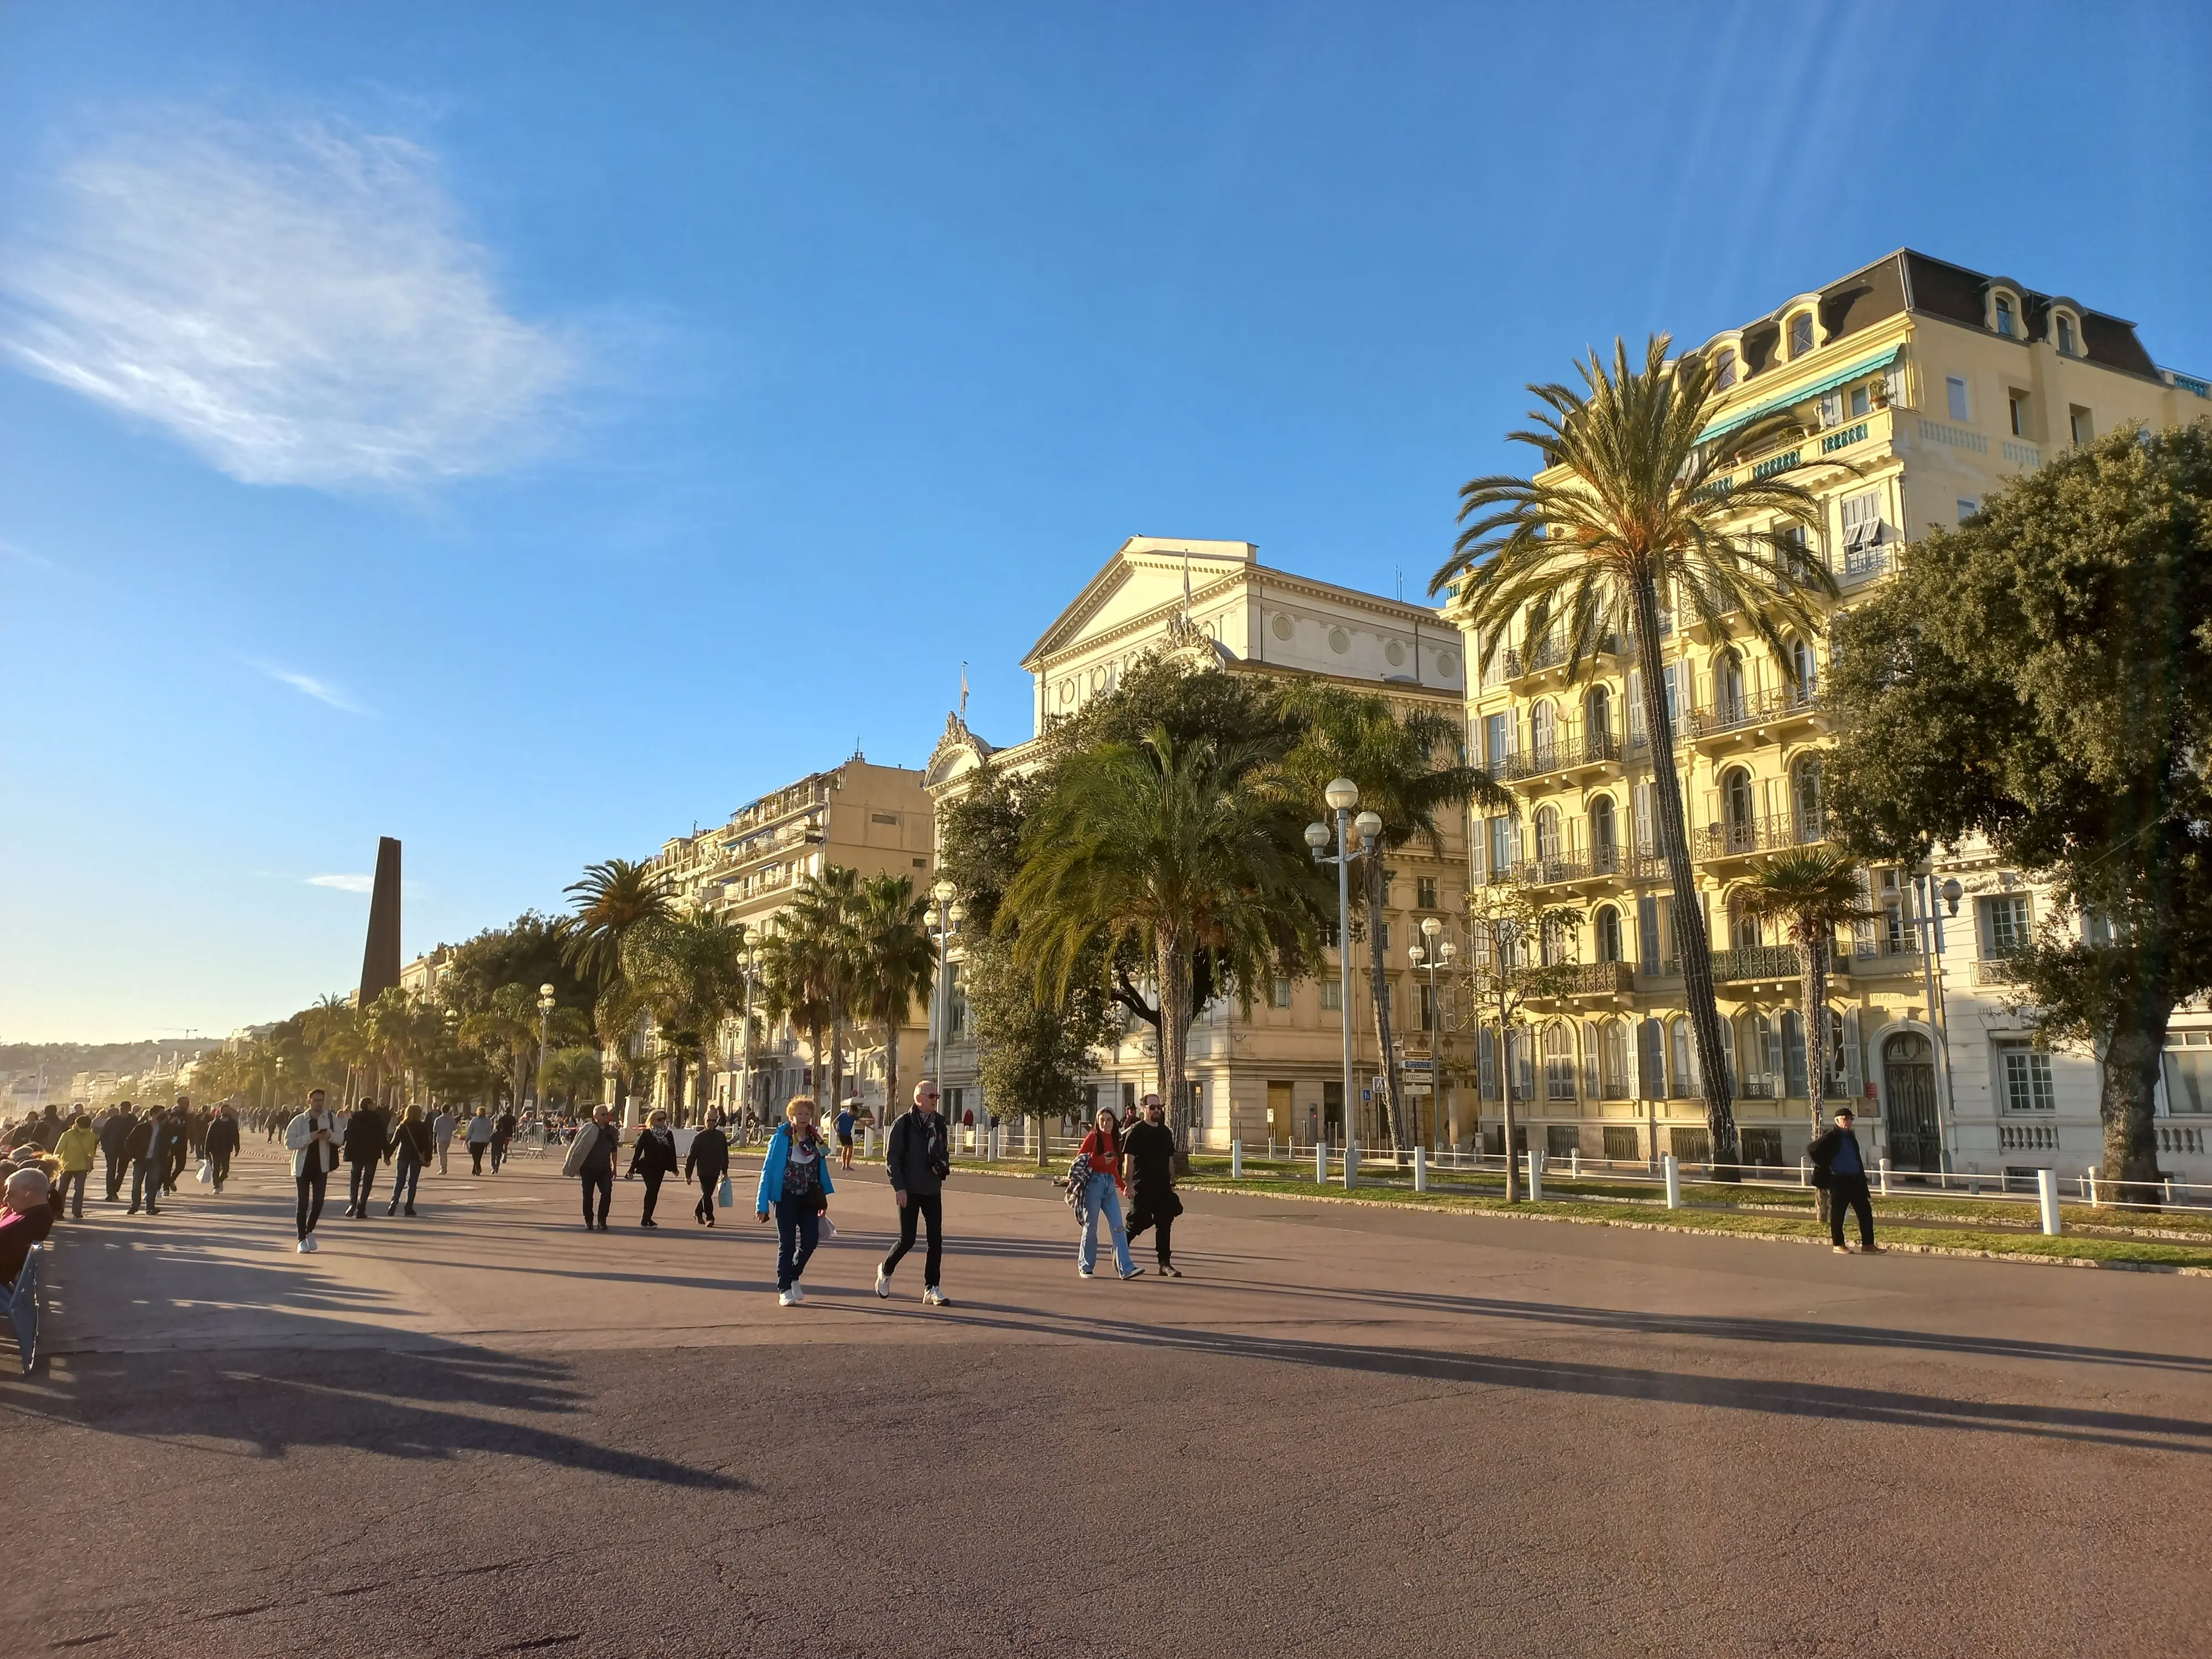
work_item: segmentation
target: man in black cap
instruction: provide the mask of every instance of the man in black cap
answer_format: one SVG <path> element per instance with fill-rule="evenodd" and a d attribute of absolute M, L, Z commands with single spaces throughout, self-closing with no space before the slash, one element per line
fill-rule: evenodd
<path fill-rule="evenodd" d="M 1869 1189 L 1864 1158 L 1853 1131 L 1854 1114 L 1848 1106 L 1836 1112 L 1834 1126 L 1814 1139 L 1808 1152 L 1814 1165 L 1814 1184 L 1828 1191 L 1832 1243 L 1836 1254 L 1848 1254 L 1844 1237 L 1844 1214 L 1846 1205 L 1856 1212 L 1862 1253 L 1876 1253 Z"/>

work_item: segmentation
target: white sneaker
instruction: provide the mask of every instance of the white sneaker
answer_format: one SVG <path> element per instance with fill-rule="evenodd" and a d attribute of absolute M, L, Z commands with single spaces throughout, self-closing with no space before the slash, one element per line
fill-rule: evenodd
<path fill-rule="evenodd" d="M 805 1297 L 802 1285 L 795 1281 L 790 1288 L 789 1294 L 790 1300 L 793 1304 L 802 1303 Z"/>
<path fill-rule="evenodd" d="M 1079 1267 L 1079 1277 L 1088 1279 L 1094 1276 L 1093 1272 L 1091 1268 Z"/>
<path fill-rule="evenodd" d="M 316 1253 L 319 1247 L 314 1235 L 311 1234 L 301 1243 L 301 1250 L 304 1253 Z"/>
<path fill-rule="evenodd" d="M 309 1247 L 308 1241 L 302 1239 L 298 1242 L 295 1253 L 305 1254 L 309 1252 Z"/>
<path fill-rule="evenodd" d="M 1145 1269 L 1141 1267 L 1133 1267 L 1130 1270 L 1119 1275 L 1121 1279 L 1127 1280 L 1143 1275 Z"/>
<path fill-rule="evenodd" d="M 948 1300 L 938 1287 L 931 1286 L 926 1288 L 923 1297 L 924 1304 L 933 1306 L 942 1306 L 948 1305 Z"/>
<path fill-rule="evenodd" d="M 787 1308 L 793 1305 L 797 1299 L 791 1291 L 787 1291 L 779 1294 L 779 1305 Z"/>
<path fill-rule="evenodd" d="M 888 1298 L 890 1293 L 890 1279 L 889 1273 L 879 1266 L 875 1283 L 875 1292 L 879 1298 Z"/>

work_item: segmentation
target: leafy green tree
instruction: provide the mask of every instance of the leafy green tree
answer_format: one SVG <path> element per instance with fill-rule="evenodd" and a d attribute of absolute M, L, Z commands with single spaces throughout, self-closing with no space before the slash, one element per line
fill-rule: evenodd
<path fill-rule="evenodd" d="M 486 1006 L 461 1020 L 459 1039 L 478 1051 L 507 1085 L 509 1103 L 517 1111 L 521 1108 L 527 1079 L 538 1050 L 540 1025 L 536 989 L 527 984 L 513 983 L 496 988 L 486 1000 Z"/>
<path fill-rule="evenodd" d="M 1661 657 L 1666 629 L 1695 620 L 1722 638 L 1741 627 L 1785 656 L 1790 633 L 1809 640 L 1820 626 L 1815 600 L 1834 597 L 1837 586 L 1806 530 L 1820 521 L 1817 503 L 1782 474 L 1729 482 L 1734 469 L 1797 428 L 1784 413 L 1704 441 L 1717 395 L 1712 363 L 1695 354 L 1669 362 L 1668 336 L 1653 337 L 1639 368 L 1620 341 L 1610 369 L 1596 353 L 1576 367 L 1583 385 L 1530 386 L 1545 407 L 1530 414 L 1535 429 L 1510 434 L 1541 458 L 1536 477 L 1478 477 L 1461 489 L 1462 532 L 1429 591 L 1453 590 L 1455 616 L 1476 633 L 1484 670 L 1517 623 L 1524 660 L 1548 647 L 1560 648 L 1571 678 L 1588 675 L 1625 634 L 1637 666 L 1654 785 L 1656 830 L 1674 896 L 1672 915 L 1716 1160 L 1731 1167 L 1741 1159 L 1723 1029 L 1717 1012 L 1705 918 L 1691 858 Z"/>
<path fill-rule="evenodd" d="M 899 1110 L 899 1042 L 915 1000 L 928 994 L 935 973 L 935 945 L 927 924 L 927 899 L 916 895 L 910 876 L 880 873 L 863 880 L 851 921 L 854 951 L 852 989 L 855 1011 L 881 1031 L 885 1057 L 884 1121 Z"/>
<path fill-rule="evenodd" d="M 1516 882 L 1479 885 L 1468 896 L 1469 944 L 1462 975 L 1483 1023 L 1494 1023 L 1496 1068 L 1499 1083 L 1507 1202 L 1520 1201 L 1520 1173 L 1515 1159 L 1516 1139 L 1513 1058 L 1533 1053 L 1533 1033 L 1528 1030 L 1525 1012 L 1530 1001 L 1555 1000 L 1571 994 L 1577 980 L 1571 947 L 1580 917 L 1575 907 L 1548 902 L 1542 888 Z"/>
<path fill-rule="evenodd" d="M 1161 727 L 1139 744 L 1110 742 L 1070 755 L 1023 832 L 1021 868 L 1007 889 L 994 926 L 1013 935 L 1016 961 L 1056 999 L 1064 999 L 1078 971 L 1126 946 L 1149 958 L 1158 991 L 1163 1073 L 1169 1085 L 1178 1146 L 1188 1148 L 1192 1125 L 1186 1073 L 1186 1041 L 1193 1017 L 1192 956 L 1203 945 L 1230 969 L 1230 979 L 1245 991 L 1278 960 L 1277 939 L 1292 929 L 1302 957 L 1318 954 L 1317 878 L 1302 838 L 1305 814 L 1291 794 L 1268 783 L 1273 754 L 1254 744 L 1224 750 L 1208 738 L 1181 746 Z"/>
<path fill-rule="evenodd" d="M 855 923 L 861 903 L 859 872 L 852 867 L 827 863 L 821 871 L 801 878 L 784 914 L 785 925 L 795 935 L 806 939 L 826 1011 L 830 1047 L 826 1072 L 819 1048 L 815 1056 L 816 1089 L 824 1112 L 833 1112 L 844 1093 L 844 1027 L 854 1013 L 860 969 Z"/>
<path fill-rule="evenodd" d="M 1843 735 L 1826 770 L 1839 831 L 1862 856 L 1917 862 L 1932 848 L 1983 836 L 2000 858 L 2050 883 L 2063 908 L 2013 962 L 2022 1000 L 2043 1039 L 2094 1048 L 2100 1065 L 2104 1172 L 2130 1201 L 2154 1201 L 2159 1172 L 2152 1112 L 2168 1021 L 2175 1004 L 2212 988 L 2212 421 L 2155 433 L 2129 427 L 2062 456 L 1990 496 L 1957 531 L 1936 530 L 1905 549 L 1895 582 L 1835 623 L 1829 689 Z"/>
<path fill-rule="evenodd" d="M 1419 841 L 1440 858 L 1445 849 L 1437 815 L 1446 808 L 1463 809 L 1471 802 L 1510 811 L 1515 799 L 1481 769 L 1461 760 L 1459 722 L 1428 709 L 1398 710 L 1385 696 L 1310 683 L 1286 692 L 1281 706 L 1299 737 L 1283 764 L 1283 775 L 1295 794 L 1312 810 L 1322 810 L 1326 786 L 1339 776 L 1350 778 L 1359 788 L 1361 809 L 1376 812 L 1383 823 L 1378 842 L 1359 862 L 1358 878 L 1365 908 L 1370 995 L 1386 1083 L 1385 1110 L 1395 1147 L 1406 1152 L 1422 1139 L 1417 1112 L 1408 1114 L 1393 1036 L 1382 922 L 1387 874 L 1383 859 L 1388 851 Z"/>
<path fill-rule="evenodd" d="M 600 1053 L 594 1048 L 582 1043 L 552 1049 L 546 1056 L 541 1070 L 540 1085 L 543 1097 L 561 1099 L 567 1112 L 576 1115 L 580 1103 L 596 1102 L 605 1075 Z"/>
<path fill-rule="evenodd" d="M 684 1108 L 684 1078 L 690 1064 L 701 1064 L 700 1097 L 706 1090 L 705 1060 L 717 1030 L 743 1002 L 743 957 L 747 932 L 705 910 L 629 929 L 622 941 L 620 976 L 612 998 L 635 1015 L 648 1018 L 670 1063 L 668 1104 L 680 1118 Z"/>
<path fill-rule="evenodd" d="M 1801 957 L 1801 1006 L 1806 1037 L 1811 1129 L 1817 1134 L 1823 1126 L 1826 1066 L 1829 1053 L 1827 997 L 1831 957 L 1839 929 L 1874 915 L 1864 904 L 1858 860 L 1845 851 L 1825 847 L 1790 848 L 1763 861 L 1737 890 L 1737 902 L 1747 915 L 1784 928 Z"/>

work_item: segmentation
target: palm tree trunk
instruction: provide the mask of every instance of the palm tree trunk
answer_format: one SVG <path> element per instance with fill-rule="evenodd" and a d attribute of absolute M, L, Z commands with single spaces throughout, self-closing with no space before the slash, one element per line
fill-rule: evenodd
<path fill-rule="evenodd" d="M 1632 583 L 1637 647 L 1645 726 L 1650 745 L 1658 835 L 1674 894 L 1673 932 L 1701 1076 L 1715 1175 L 1723 1179 L 1737 1179 L 1740 1152 L 1724 1036 L 1718 1017 L 1704 913 L 1689 854 L 1680 781 L 1674 762 L 1673 725 L 1667 708 L 1660 652 L 1656 592 L 1646 575 Z"/>
<path fill-rule="evenodd" d="M 1822 1132 L 1825 1104 L 1825 1076 L 1827 1044 L 1826 999 L 1828 969 L 1828 941 L 1825 930 L 1814 925 L 1801 928 L 1801 945 L 1805 958 L 1802 988 L 1808 1063 L 1808 1088 L 1811 1133 L 1815 1136 Z M 1818 1218 L 1825 1224 L 1828 1218 L 1828 1194 L 1826 1188 L 1814 1189 Z"/>
<path fill-rule="evenodd" d="M 1367 854 L 1362 872 L 1368 915 L 1370 986 L 1380 1059 L 1386 1085 L 1382 1106 L 1394 1151 L 1404 1152 L 1409 1145 L 1403 1132 L 1400 1093 L 1401 1081 L 1394 1051 L 1382 908 L 1383 889 L 1382 849 L 1379 844 Z"/>
<path fill-rule="evenodd" d="M 1178 1168 L 1187 1170 L 1194 1127 L 1185 1074 L 1188 1032 L 1194 1014 L 1191 1009 L 1191 967 L 1183 939 L 1178 932 L 1163 929 L 1157 943 L 1157 969 L 1159 977 L 1161 1071 L 1169 1090 L 1170 1120 L 1175 1130 Z"/>
<path fill-rule="evenodd" d="M 887 1128 L 889 1121 L 897 1108 L 899 1073 L 898 1047 L 902 1009 L 899 1014 L 886 1013 L 884 1022 L 885 1046 L 885 1084 L 880 1127 Z"/>

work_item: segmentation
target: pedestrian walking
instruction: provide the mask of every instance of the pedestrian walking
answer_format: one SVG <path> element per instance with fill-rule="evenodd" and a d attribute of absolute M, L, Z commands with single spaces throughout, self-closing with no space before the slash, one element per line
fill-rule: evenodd
<path fill-rule="evenodd" d="M 208 1124 L 204 1135 L 204 1155 L 208 1164 L 214 1192 L 220 1195 L 228 1177 L 231 1162 L 240 1145 L 240 1129 L 232 1109 L 227 1102 L 216 1109 Z"/>
<path fill-rule="evenodd" d="M 1124 1152 L 1116 1116 L 1110 1108 L 1100 1107 L 1092 1129 L 1080 1145 L 1078 1162 L 1083 1165 L 1079 1254 L 1079 1275 L 1086 1279 L 1093 1277 L 1097 1257 L 1097 1227 L 1102 1217 L 1109 1228 L 1119 1277 L 1125 1280 L 1141 1275 L 1143 1269 L 1133 1265 L 1121 1202 Z"/>
<path fill-rule="evenodd" d="M 511 1110 L 502 1110 L 494 1123 L 490 1146 L 493 1172 L 496 1174 L 507 1158 L 508 1147 L 516 1127 L 516 1118 Z"/>
<path fill-rule="evenodd" d="M 666 1175 L 676 1173 L 679 1165 L 668 1112 L 664 1109 L 653 1111 L 645 1129 L 640 1133 L 635 1145 L 628 1174 L 642 1176 L 646 1188 L 639 1224 L 641 1228 L 657 1228 L 654 1213 L 660 1186 Z"/>
<path fill-rule="evenodd" d="M 695 1135 L 684 1159 L 684 1177 L 687 1182 L 697 1178 L 702 1194 L 695 1209 L 695 1218 L 706 1227 L 714 1226 L 716 1188 L 730 1169 L 729 1141 L 720 1125 L 722 1118 L 719 1110 L 709 1110 L 705 1126 Z"/>
<path fill-rule="evenodd" d="M 313 1235 L 324 1206 L 328 1176 L 338 1159 L 338 1127 L 335 1114 L 326 1108 L 325 1091 L 318 1089 L 310 1092 L 307 1109 L 293 1119 L 285 1132 L 285 1146 L 293 1152 L 293 1169 L 297 1191 L 298 1253 L 314 1253 L 319 1248 Z"/>
<path fill-rule="evenodd" d="M 858 1100 L 848 1100 L 837 1113 L 835 1123 L 841 1166 L 848 1172 L 853 1167 L 855 1126 L 857 1116 Z"/>
<path fill-rule="evenodd" d="M 188 1097 L 179 1095 L 168 1116 L 163 1142 L 165 1158 L 161 1169 L 161 1185 L 164 1194 L 173 1195 L 191 1150 L 192 1116 Z"/>
<path fill-rule="evenodd" d="M 611 1109 L 603 1105 L 593 1109 L 592 1121 L 583 1126 L 569 1149 L 563 1167 L 563 1175 L 580 1181 L 584 1224 L 588 1231 L 607 1231 L 606 1218 L 611 1204 L 615 1160 L 619 1148 L 619 1131 L 611 1121 Z M 594 1218 L 594 1197 L 596 1200 L 596 1224 Z"/>
<path fill-rule="evenodd" d="M 76 1115 L 58 1137 L 54 1151 L 61 1164 L 60 1182 L 50 1200 L 54 1216 L 58 1218 L 74 1194 L 70 1212 L 71 1219 L 82 1219 L 85 1184 L 99 1147 L 88 1115 L 81 1112 Z"/>
<path fill-rule="evenodd" d="M 366 1218 L 376 1173 L 388 1144 L 389 1125 L 387 1114 L 371 1099 L 364 1097 L 345 1122 L 343 1136 L 343 1158 L 349 1165 L 349 1200 L 344 1213 L 352 1218 Z"/>
<path fill-rule="evenodd" d="M 118 1202 L 121 1185 L 131 1157 L 125 1147 L 137 1127 L 137 1117 L 132 1103 L 125 1102 L 101 1122 L 99 1131 L 99 1141 L 105 1162 L 106 1201 Z"/>
<path fill-rule="evenodd" d="M 135 1125 L 125 1146 L 131 1163 L 131 1196 L 128 1213 L 137 1213 L 143 1206 L 147 1214 L 159 1214 L 158 1200 L 167 1159 L 167 1126 L 165 1113 L 156 1106 Z"/>
<path fill-rule="evenodd" d="M 1832 1249 L 1838 1254 L 1848 1254 L 1844 1233 L 1845 1206 L 1856 1212 L 1862 1253 L 1877 1253 L 1865 1160 L 1853 1130 L 1854 1114 L 1848 1106 L 1837 1110 L 1833 1125 L 1814 1139 L 1808 1150 L 1814 1167 L 1813 1184 L 1827 1191 Z"/>
<path fill-rule="evenodd" d="M 471 1160 L 471 1176 L 483 1175 L 483 1158 L 493 1142 L 494 1123 L 488 1112 L 479 1106 L 470 1121 L 466 1133 L 466 1143 Z"/>
<path fill-rule="evenodd" d="M 392 1193 L 386 1212 L 388 1218 L 403 1209 L 406 1217 L 416 1217 L 415 1201 L 420 1176 L 434 1150 L 432 1130 L 417 1103 L 408 1104 L 385 1150 L 393 1161 Z"/>
<path fill-rule="evenodd" d="M 805 1265 L 818 1243 L 820 1223 L 834 1187 L 827 1169 L 828 1159 L 816 1127 L 814 1099 L 799 1095 L 786 1103 L 786 1121 L 770 1139 L 756 1200 L 757 1219 L 765 1224 L 773 1211 L 778 1231 L 777 1282 L 780 1305 L 789 1307 L 805 1300 L 800 1281 Z"/>
<path fill-rule="evenodd" d="M 916 1242 L 918 1225 L 927 1224 L 927 1239 L 924 1268 L 924 1302 L 931 1306 L 948 1304 L 940 1287 L 942 1249 L 942 1187 L 950 1172 L 949 1126 L 939 1108 L 939 1091 L 935 1083 L 926 1080 L 915 1086 L 913 1107 L 894 1121 L 885 1138 L 885 1167 L 899 1212 L 900 1237 L 878 1267 L 875 1287 L 878 1297 L 889 1297 L 892 1272 Z"/>
<path fill-rule="evenodd" d="M 1174 1186 L 1176 1146 L 1173 1129 L 1165 1123 L 1163 1103 L 1158 1093 L 1145 1096 L 1143 1119 L 1130 1128 L 1123 1143 L 1131 1206 L 1126 1233 L 1132 1244 L 1149 1227 L 1154 1233 L 1158 1273 L 1167 1277 L 1182 1277 L 1172 1260 L 1171 1228 L 1183 1206 Z"/>
<path fill-rule="evenodd" d="M 441 1176 L 448 1173 L 447 1166 L 449 1149 L 459 1123 L 457 1115 L 449 1106 L 441 1109 L 432 1122 L 432 1127 L 437 1158 L 439 1173 Z"/>

